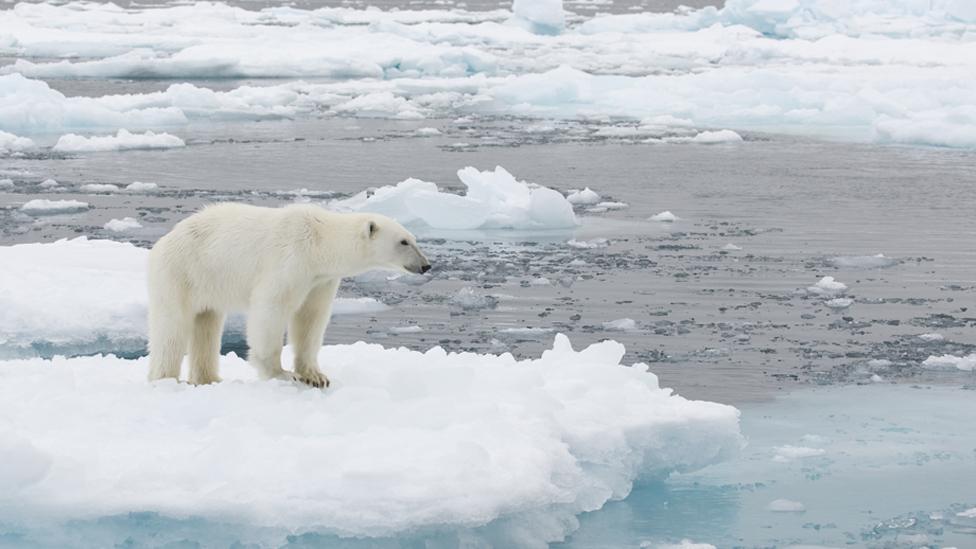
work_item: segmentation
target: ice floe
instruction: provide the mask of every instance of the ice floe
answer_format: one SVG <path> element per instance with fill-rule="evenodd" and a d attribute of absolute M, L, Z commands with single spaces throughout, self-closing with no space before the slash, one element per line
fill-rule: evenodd
<path fill-rule="evenodd" d="M 114 232 L 127 232 L 136 229 L 142 228 L 142 224 L 134 218 L 130 217 L 126 217 L 119 219 L 112 219 L 104 224 L 103 229 Z"/>
<path fill-rule="evenodd" d="M 119 129 L 116 135 L 86 137 L 74 134 L 62 135 L 52 149 L 59 152 L 94 152 L 117 151 L 144 149 L 163 149 L 184 147 L 185 143 L 182 139 L 167 133 L 161 133 L 157 134 L 151 131 L 140 134 L 134 134 L 124 129 Z"/>
<path fill-rule="evenodd" d="M 145 275 L 148 250 L 130 244 L 80 237 L 51 243 L 34 243 L 0 247 L 0 315 L 0 357 L 46 355 L 56 352 L 69 354 L 93 352 L 142 353 L 145 347 L 147 297 Z M 333 311 L 337 315 L 379 312 L 389 307 L 374 298 L 338 298 Z M 113 220 L 125 225 L 128 230 L 136 227 L 123 220 Z"/>
<path fill-rule="evenodd" d="M 143 182 L 135 181 L 126 186 L 125 190 L 129 192 L 138 193 L 153 192 L 158 190 L 158 184 L 149 182 Z"/>
<path fill-rule="evenodd" d="M 573 211 L 573 207 L 561 193 L 552 189 L 518 180 L 500 165 L 493 171 L 482 171 L 469 167 L 459 170 L 458 177 L 468 190 L 464 196 L 440 191 L 436 184 L 411 178 L 392 186 L 386 186 L 370 191 L 364 191 L 350 198 L 330 202 L 329 207 L 343 211 L 361 211 L 385 214 L 405 224 L 419 225 L 443 230 L 500 229 L 566 229 L 576 227 L 579 223 Z"/>
<path fill-rule="evenodd" d="M 593 205 L 599 203 L 602 199 L 600 195 L 588 187 L 587 187 L 582 190 L 572 190 L 567 196 L 567 200 L 574 205 Z"/>
<path fill-rule="evenodd" d="M 965 356 L 958 356 L 947 354 L 939 356 L 931 356 L 922 362 L 922 366 L 927 369 L 944 370 L 956 369 L 966 371 L 971 371 L 976 370 L 976 353 Z"/>
<path fill-rule="evenodd" d="M 280 537 L 265 544 L 279 546 L 296 530 L 326 535 L 373 537 L 438 533 L 484 546 L 539 547 L 561 539 L 577 527 L 576 516 L 628 495 L 635 481 L 661 479 L 676 471 L 687 472 L 730 458 L 742 445 L 736 408 L 685 399 L 659 387 L 657 377 L 642 367 L 622 367 L 623 346 L 614 342 L 599 343 L 577 352 L 561 334 L 539 359 L 518 361 L 510 355 L 450 354 L 438 348 L 422 352 L 365 344 L 326 346 L 319 355 L 334 383 L 326 392 L 279 382 L 257 382 L 252 368 L 234 354 L 221 357 L 222 383 L 206 386 L 146 382 L 147 359 L 127 360 L 109 356 L 4 361 L 0 370 L 0 416 L 9 419 L 0 433 L 0 448 L 15 460 L 5 463 L 0 501 L 6 523 L 45 524 L 48 532 L 68 522 L 140 511 L 267 528 Z"/>
<path fill-rule="evenodd" d="M 534 33 L 541 34 L 558 34 L 564 29 L 566 22 L 565 12 L 563 8 L 563 0 L 513 0 L 512 8 L 513 12 L 513 23 L 523 27 Z"/>
<path fill-rule="evenodd" d="M 848 289 L 847 285 L 836 280 L 831 276 L 824 276 L 815 284 L 806 288 L 806 292 L 812 295 L 830 297 L 841 295 L 845 293 Z"/>
<path fill-rule="evenodd" d="M 611 321 L 604 322 L 602 325 L 604 330 L 613 331 L 636 331 L 639 329 L 636 320 L 629 318 L 622 318 Z"/>
<path fill-rule="evenodd" d="M 767 507 L 768 510 L 774 512 L 802 512 L 806 510 L 804 504 L 800 502 L 786 499 L 776 499 L 769 503 Z"/>
<path fill-rule="evenodd" d="M 866 269 L 881 268 L 889 267 L 897 264 L 898 260 L 891 258 L 879 253 L 875 255 L 853 256 L 839 256 L 830 258 L 826 261 L 832 265 L 841 268 Z"/>
<path fill-rule="evenodd" d="M 60 200 L 38 199 L 32 199 L 19 208 L 24 213 L 35 216 L 66 214 L 83 212 L 89 209 L 90 205 L 86 202 L 75 200 Z"/>
<path fill-rule="evenodd" d="M 665 211 L 651 216 L 649 220 L 653 221 L 664 222 L 671 223 L 669 222 L 674 222 L 680 219 L 676 215 L 669 211 Z"/>
<path fill-rule="evenodd" d="M 18 136 L 8 132 L 0 131 L 0 155 L 8 155 L 12 153 L 16 153 L 28 151 L 33 149 L 37 146 L 31 139 Z"/>
<path fill-rule="evenodd" d="M 608 247 L 610 245 L 610 241 L 605 238 L 595 238 L 588 240 L 582 240 L 570 239 L 566 244 L 572 248 L 583 249 L 592 249 Z"/>
<path fill-rule="evenodd" d="M 81 185 L 79 189 L 81 192 L 97 194 L 107 194 L 119 192 L 119 186 L 112 184 L 106 184 L 90 183 Z"/>
<path fill-rule="evenodd" d="M 815 448 L 791 445 L 784 445 L 774 448 L 774 454 L 773 461 L 781 463 L 787 463 L 795 460 L 821 456 L 826 453 L 824 449 Z"/>

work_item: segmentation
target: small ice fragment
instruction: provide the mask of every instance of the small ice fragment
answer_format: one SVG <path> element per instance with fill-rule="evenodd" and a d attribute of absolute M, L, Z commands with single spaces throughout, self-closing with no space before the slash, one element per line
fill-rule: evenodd
<path fill-rule="evenodd" d="M 630 318 L 622 318 L 611 321 L 604 322 L 603 325 L 604 330 L 613 331 L 635 331 L 638 329 L 636 321 Z"/>
<path fill-rule="evenodd" d="M 570 247 L 580 249 L 590 249 L 608 247 L 610 243 L 608 239 L 604 238 L 596 238 L 594 239 L 582 241 L 574 239 L 569 240 L 566 244 Z"/>
<path fill-rule="evenodd" d="M 775 499 L 767 505 L 767 510 L 774 512 L 803 512 L 806 510 L 804 505 L 800 502 L 786 499 Z"/>
<path fill-rule="evenodd" d="M 422 327 L 415 325 L 408 326 L 403 326 L 393 327 L 388 330 L 394 334 L 403 334 L 418 333 L 423 331 Z"/>
<path fill-rule="evenodd" d="M 712 144 L 731 143 L 742 142 L 743 138 L 737 133 L 731 130 L 723 129 L 725 130 L 711 131 L 704 131 L 698 134 L 689 141 L 699 144 Z"/>
<path fill-rule="evenodd" d="M 833 309 L 845 309 L 849 307 L 854 303 L 853 299 L 849 298 L 835 298 L 827 301 L 825 303 L 826 306 Z"/>
<path fill-rule="evenodd" d="M 965 518 L 976 518 L 976 507 L 975 507 L 963 511 L 958 513 L 957 512 L 957 516 Z"/>
<path fill-rule="evenodd" d="M 463 310 L 474 310 L 494 308 L 498 300 L 493 296 L 481 294 L 471 287 L 463 287 L 450 300 L 451 304 L 459 307 Z"/>
<path fill-rule="evenodd" d="M 53 188 L 58 186 L 58 182 L 54 179 L 53 178 L 49 178 L 39 183 L 39 185 L 38 186 L 42 188 Z"/>
<path fill-rule="evenodd" d="M 520 327 L 516 328 L 507 328 L 500 330 L 500 333 L 513 335 L 536 336 L 553 332 L 553 328 L 535 327 Z"/>
<path fill-rule="evenodd" d="M 75 134 L 67 134 L 60 137 L 53 150 L 60 152 L 95 152 L 118 151 L 141 149 L 160 149 L 184 147 L 186 143 L 180 138 L 164 132 L 157 134 L 151 131 L 140 134 L 134 134 L 124 129 L 119 129 L 116 135 L 86 137 Z"/>
<path fill-rule="evenodd" d="M 104 229 L 115 232 L 124 232 L 135 229 L 142 228 L 142 225 L 135 219 L 131 217 L 125 217 L 121 219 L 113 219 L 104 224 Z"/>
<path fill-rule="evenodd" d="M 932 369 L 941 370 L 954 368 L 959 370 L 968 371 L 976 370 L 976 352 L 967 356 L 958 356 L 947 354 L 939 356 L 929 356 L 926 360 L 922 362 L 922 366 L 927 369 Z"/>
<path fill-rule="evenodd" d="M 588 264 L 585 260 L 579 259 L 574 259 L 567 265 L 576 267 L 583 266 L 584 266 Z"/>
<path fill-rule="evenodd" d="M 878 383 L 885 381 L 882 377 L 877 374 L 871 374 L 873 375 L 869 378 L 871 382 Z"/>
<path fill-rule="evenodd" d="M 839 295 L 845 293 L 848 288 L 845 284 L 837 281 L 831 276 L 824 276 L 814 285 L 807 288 L 807 292 L 814 295 L 824 295 L 822 296 Z"/>
<path fill-rule="evenodd" d="M 125 190 L 129 192 L 152 192 L 158 189 L 158 185 L 156 183 L 135 181 L 126 186 Z"/>
<path fill-rule="evenodd" d="M 380 312 L 390 309 L 389 305 L 370 297 L 358 297 L 354 298 L 339 298 L 335 300 L 332 312 L 335 315 L 366 314 Z"/>
<path fill-rule="evenodd" d="M 539 277 L 530 281 L 530 284 L 536 286 L 546 286 L 551 285 L 551 281 L 547 278 L 543 277 Z"/>
<path fill-rule="evenodd" d="M 601 196 L 597 193 L 588 187 L 587 187 L 582 190 L 572 190 L 566 199 L 573 205 L 591 205 L 599 203 L 601 200 Z"/>
<path fill-rule="evenodd" d="M 428 137 L 429 136 L 437 136 L 443 134 L 439 129 L 432 127 L 423 127 L 415 130 L 415 135 L 420 136 Z"/>
<path fill-rule="evenodd" d="M 119 187 L 113 184 L 100 184 L 91 183 L 80 186 L 79 188 L 82 192 L 99 194 L 102 193 L 114 193 L 119 191 Z"/>
<path fill-rule="evenodd" d="M 605 201 L 607 202 L 600 202 L 596 204 L 595 208 L 601 208 L 605 210 L 615 210 L 628 208 L 629 204 L 622 202 Z"/>
<path fill-rule="evenodd" d="M 12 180 L 8 178 L 3 178 L 5 179 L 0 179 L 0 189 L 6 189 L 13 188 L 14 184 Z"/>
<path fill-rule="evenodd" d="M 20 209 L 23 212 L 33 216 L 46 215 L 51 215 L 69 213 L 76 213 L 89 209 L 89 204 L 85 202 L 74 200 L 58 200 L 34 199 L 24 204 Z"/>
<path fill-rule="evenodd" d="M 918 336 L 918 338 L 922 340 L 927 342 L 942 341 L 944 340 L 944 335 L 937 333 L 926 333 Z"/>
<path fill-rule="evenodd" d="M 674 222 L 680 219 L 676 215 L 669 211 L 665 211 L 654 215 L 648 219 L 652 221 L 665 222 Z"/>
<path fill-rule="evenodd" d="M 828 263 L 836 267 L 843 268 L 866 269 L 877 268 L 884 268 L 897 264 L 897 260 L 885 256 L 880 253 L 875 255 L 857 256 L 841 256 L 833 257 L 827 260 Z"/>
<path fill-rule="evenodd" d="M 733 251 L 742 250 L 742 248 L 732 243 L 728 243 L 721 248 L 724 250 Z"/>
<path fill-rule="evenodd" d="M 826 454 L 825 450 L 816 448 L 788 445 L 774 448 L 774 454 L 773 461 L 780 463 L 789 462 L 798 459 L 820 456 Z"/>
<path fill-rule="evenodd" d="M 890 360 L 884 359 L 873 359 L 868 361 L 868 366 L 872 368 L 884 368 L 889 367 L 893 364 Z"/>

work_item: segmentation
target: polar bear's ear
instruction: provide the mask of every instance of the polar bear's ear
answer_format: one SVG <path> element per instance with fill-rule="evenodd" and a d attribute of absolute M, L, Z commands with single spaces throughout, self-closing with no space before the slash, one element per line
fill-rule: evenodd
<path fill-rule="evenodd" d="M 367 231 L 367 235 L 370 239 L 374 238 L 378 230 L 377 224 L 373 221 L 369 221 Z"/>

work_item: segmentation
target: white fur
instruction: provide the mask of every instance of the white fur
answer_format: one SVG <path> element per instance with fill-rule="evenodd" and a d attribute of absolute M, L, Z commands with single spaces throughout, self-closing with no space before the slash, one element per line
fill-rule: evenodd
<path fill-rule="evenodd" d="M 377 214 L 339 214 L 311 205 L 295 205 L 277 209 L 230 203 L 211 206 L 182 221 L 156 243 L 149 255 L 149 316 L 150 380 L 179 377 L 182 360 L 189 350 L 189 383 L 205 384 L 219 381 L 218 366 L 220 339 L 226 312 L 247 311 L 248 361 L 257 368 L 262 379 L 276 378 L 298 380 L 317 387 L 328 386 L 328 380 L 317 367 L 317 356 L 341 278 L 377 268 L 422 272 L 430 265 L 417 247 L 414 236 L 393 219 Z M 285 330 L 295 353 L 294 372 L 285 371 L 280 363 Z"/>

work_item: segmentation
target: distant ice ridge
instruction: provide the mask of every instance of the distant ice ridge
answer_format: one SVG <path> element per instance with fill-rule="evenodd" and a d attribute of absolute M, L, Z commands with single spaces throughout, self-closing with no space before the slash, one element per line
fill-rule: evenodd
<path fill-rule="evenodd" d="M 518 180 L 500 165 L 493 171 L 480 171 L 470 166 L 458 171 L 458 177 L 468 190 L 464 196 L 440 191 L 436 184 L 411 178 L 392 186 L 386 186 L 370 191 L 364 191 L 350 198 L 330 202 L 328 207 L 342 211 L 356 211 L 380 213 L 394 218 L 404 224 L 417 224 L 440 230 L 502 229 L 564 229 L 576 227 L 578 223 L 571 203 L 560 193 L 552 189 Z"/>
<path fill-rule="evenodd" d="M 184 147 L 186 143 L 178 137 L 165 133 L 157 134 L 151 131 L 140 134 L 134 134 L 124 129 L 119 129 L 116 135 L 86 137 L 74 134 L 62 135 L 52 149 L 59 152 L 95 152 L 118 151 L 141 149 L 162 149 Z"/>
<path fill-rule="evenodd" d="M 450 354 L 439 348 L 423 352 L 365 344 L 326 346 L 319 355 L 334 384 L 329 390 L 313 390 L 282 382 L 257 382 L 253 370 L 234 354 L 221 357 L 222 384 L 197 387 L 172 382 L 146 383 L 147 359 L 125 360 L 111 356 L 0 361 L 0 417 L 16 419 L 0 428 L 0 447 L 5 457 L 0 495 L 5 524 L 44 524 L 48 536 L 70 520 L 143 512 L 267 528 L 262 546 L 279 546 L 294 532 L 317 532 L 327 546 L 331 536 L 460 538 L 477 547 L 544 548 L 578 528 L 576 516 L 628 495 L 635 481 L 663 479 L 673 472 L 689 472 L 732 457 L 742 445 L 736 408 L 676 396 L 642 365 L 623 367 L 624 346 L 607 340 L 577 352 L 563 335 L 539 359 L 518 361 L 510 355 Z M 92 445 L 96 433 L 113 433 Z"/>
<path fill-rule="evenodd" d="M 148 250 L 127 243 L 79 238 L 54 242 L 0 246 L 0 338 L 0 357 L 46 355 L 56 352 L 67 353 L 113 352 L 138 353 L 145 348 L 147 303 L 145 269 Z M 338 298 L 334 312 L 338 314 L 366 313 L 384 310 L 387 306 L 371 298 Z M 134 229 L 138 223 L 131 218 L 109 221 L 105 228 L 109 231 Z M 56 205 L 59 211 L 77 211 L 82 206 Z"/>

